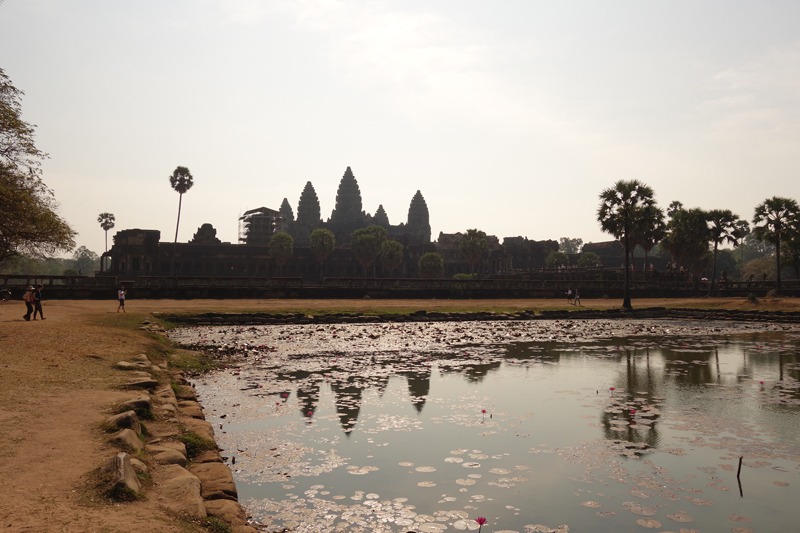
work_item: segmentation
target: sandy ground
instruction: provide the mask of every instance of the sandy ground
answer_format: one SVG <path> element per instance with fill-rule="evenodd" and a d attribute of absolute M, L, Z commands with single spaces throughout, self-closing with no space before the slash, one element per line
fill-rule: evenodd
<path fill-rule="evenodd" d="M 135 330 L 143 318 L 157 312 L 168 313 L 263 311 L 268 312 L 408 312 L 422 309 L 446 311 L 466 310 L 575 309 L 562 300 L 244 300 L 133 300 L 128 303 L 128 314 L 116 313 L 116 301 L 80 301 L 50 300 L 44 305 L 45 321 L 26 322 L 21 318 L 25 311 L 22 301 L 0 302 L 0 481 L 0 531 L 115 532 L 183 532 L 192 530 L 160 510 L 152 499 L 126 504 L 111 505 L 92 501 L 85 489 L 88 474 L 117 451 L 106 443 L 106 435 L 97 428 L 115 404 L 136 395 L 114 388 L 125 380 L 125 373 L 111 369 L 115 363 L 140 353 L 156 353 L 161 345 L 146 332 Z M 786 299 L 764 302 L 757 306 L 740 299 L 700 299 L 660 300 L 634 300 L 634 307 L 666 306 L 747 309 L 800 310 L 799 299 Z M 620 300 L 583 300 L 584 308 L 620 307 Z"/>

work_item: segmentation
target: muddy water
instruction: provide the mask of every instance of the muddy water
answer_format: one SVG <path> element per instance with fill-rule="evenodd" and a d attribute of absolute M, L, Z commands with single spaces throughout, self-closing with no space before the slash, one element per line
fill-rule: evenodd
<path fill-rule="evenodd" d="M 481 531 L 749 531 L 795 531 L 800 515 L 795 502 L 800 479 L 800 337 L 797 326 L 761 324 L 594 321 L 186 328 L 171 333 L 176 342 L 240 356 L 228 369 L 199 378 L 195 384 L 224 455 L 232 460 L 240 498 L 256 520 L 277 530 L 285 527 L 302 531 L 443 531 L 478 530 L 477 517 L 488 519 Z M 743 462 L 739 484 L 736 473 L 740 456 Z"/>

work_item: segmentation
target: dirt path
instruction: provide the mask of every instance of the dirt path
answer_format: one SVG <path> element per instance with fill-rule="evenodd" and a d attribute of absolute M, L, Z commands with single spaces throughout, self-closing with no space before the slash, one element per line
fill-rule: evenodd
<path fill-rule="evenodd" d="M 169 516 L 151 499 L 127 504 L 109 505 L 91 501 L 84 489 L 87 474 L 115 453 L 98 427 L 116 402 L 132 398 L 136 394 L 115 389 L 127 377 L 111 366 L 136 354 L 158 351 L 162 346 L 146 332 L 135 330 L 143 318 L 157 312 L 167 313 L 260 311 L 265 312 L 409 312 L 421 309 L 447 311 L 467 310 L 576 309 L 562 300 L 263 300 L 129 301 L 127 314 L 116 314 L 116 301 L 51 301 L 44 306 L 45 321 L 25 322 L 23 302 L 0 302 L 0 487 L 0 531 L 105 532 L 187 532 L 193 529 Z M 784 299 L 755 306 L 742 299 L 685 299 L 677 300 L 636 300 L 634 306 L 705 307 L 743 309 L 800 310 L 800 300 Z M 583 300 L 586 308 L 620 307 L 620 300 Z"/>

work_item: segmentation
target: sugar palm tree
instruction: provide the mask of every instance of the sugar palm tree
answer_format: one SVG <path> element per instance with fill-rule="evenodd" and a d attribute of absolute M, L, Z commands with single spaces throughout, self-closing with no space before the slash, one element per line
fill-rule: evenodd
<path fill-rule="evenodd" d="M 625 251 L 625 271 L 623 308 L 632 309 L 629 293 L 630 274 L 629 255 L 633 248 L 632 236 L 640 230 L 642 222 L 655 205 L 654 194 L 652 188 L 637 180 L 626 181 L 620 180 L 611 188 L 603 190 L 599 197 L 601 201 L 597 216 L 602 230 L 621 240 Z"/>
<path fill-rule="evenodd" d="M 282 278 L 283 267 L 293 254 L 293 238 L 289 235 L 279 231 L 272 236 L 268 245 L 270 255 L 275 259 L 279 266 L 279 274 Z"/>
<path fill-rule="evenodd" d="M 744 262 L 743 258 L 744 252 L 743 240 L 750 232 L 750 228 L 749 223 L 745 220 L 738 220 L 735 224 L 735 228 L 732 234 L 735 240 L 734 247 L 739 247 L 740 251 L 740 270 L 742 281 L 744 278 Z"/>
<path fill-rule="evenodd" d="M 756 206 L 753 221 L 753 232 L 758 240 L 770 242 L 776 246 L 776 291 L 779 295 L 781 291 L 781 262 L 780 258 L 781 250 L 781 241 L 784 234 L 800 215 L 800 207 L 795 200 L 781 197 L 773 197 Z"/>
<path fill-rule="evenodd" d="M 485 232 L 476 229 L 468 229 L 459 243 L 459 250 L 470 265 L 471 269 L 470 275 L 474 274 L 474 267 L 483 257 L 488 250 L 488 243 Z"/>
<path fill-rule="evenodd" d="M 182 200 L 182 195 L 188 191 L 193 185 L 193 178 L 188 168 L 180 166 L 178 166 L 173 172 L 169 179 L 171 187 L 177 192 L 179 193 L 179 203 L 175 237 L 170 270 L 170 275 L 174 275 L 175 251 L 177 242 Z"/>
<path fill-rule="evenodd" d="M 324 261 L 335 250 L 335 236 L 329 229 L 317 228 L 310 234 L 309 245 L 311 252 L 320 263 L 320 278 L 324 279 Z"/>
<path fill-rule="evenodd" d="M 661 241 L 666 234 L 666 228 L 663 210 L 653 205 L 643 211 L 641 218 L 632 237 L 633 242 L 632 245 L 635 249 L 636 245 L 641 246 L 645 253 L 644 262 L 644 279 L 647 280 L 647 272 L 648 256 L 653 247 Z"/>
<path fill-rule="evenodd" d="M 99 215 L 97 220 L 101 227 L 105 233 L 105 252 L 109 251 L 108 250 L 107 243 L 107 234 L 109 230 L 115 227 L 115 216 L 111 213 L 104 212 Z"/>
<path fill-rule="evenodd" d="M 729 210 L 714 209 L 706 212 L 708 227 L 711 233 L 711 239 L 714 245 L 712 268 L 712 272 L 708 295 L 711 296 L 716 290 L 716 286 L 715 281 L 717 260 L 718 246 L 724 242 L 735 243 L 736 239 L 735 235 L 737 222 L 740 218 Z"/>

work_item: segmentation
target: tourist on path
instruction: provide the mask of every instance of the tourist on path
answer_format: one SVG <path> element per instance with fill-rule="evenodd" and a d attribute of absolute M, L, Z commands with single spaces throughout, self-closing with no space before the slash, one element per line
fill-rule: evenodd
<path fill-rule="evenodd" d="M 577 288 L 575 292 L 575 297 L 574 299 L 575 305 L 580 306 L 581 306 L 580 299 L 579 291 Z"/>
<path fill-rule="evenodd" d="M 124 314 L 125 312 L 125 297 L 127 293 L 123 285 L 118 291 L 118 299 L 119 303 L 117 311 L 118 314 L 121 308 Z"/>
<path fill-rule="evenodd" d="M 572 289 L 570 288 L 568 288 L 567 295 L 567 303 L 572 303 Z"/>
<path fill-rule="evenodd" d="M 37 312 L 41 319 L 41 320 L 45 320 L 45 317 L 43 317 L 42 302 L 42 296 L 41 292 L 43 289 L 43 285 L 39 284 L 37 288 L 33 291 L 34 301 L 34 307 L 33 320 L 36 320 Z"/>
<path fill-rule="evenodd" d="M 30 321 L 32 313 L 34 312 L 34 304 L 33 287 L 29 286 L 23 296 L 23 300 L 25 301 L 27 312 L 23 317 L 26 321 Z"/>

